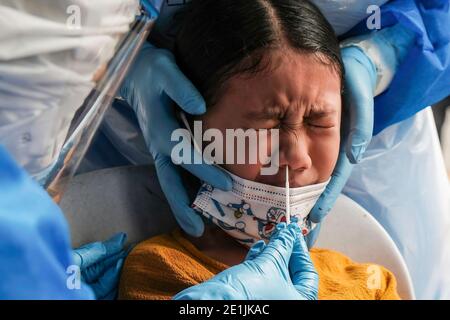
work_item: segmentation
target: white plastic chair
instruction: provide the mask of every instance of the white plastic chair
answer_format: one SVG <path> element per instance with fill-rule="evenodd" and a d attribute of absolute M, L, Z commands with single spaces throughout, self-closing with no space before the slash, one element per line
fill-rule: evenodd
<path fill-rule="evenodd" d="M 341 195 L 330 213 L 322 224 L 322 229 L 315 245 L 317 247 L 330 249 L 341 252 L 356 262 L 367 263 L 372 263 L 384 266 L 391 271 L 395 275 L 397 282 L 397 289 L 401 298 L 407 300 L 413 300 L 415 297 L 412 282 L 405 262 L 399 250 L 391 238 L 380 224 L 363 208 L 351 199 L 344 195 Z"/>

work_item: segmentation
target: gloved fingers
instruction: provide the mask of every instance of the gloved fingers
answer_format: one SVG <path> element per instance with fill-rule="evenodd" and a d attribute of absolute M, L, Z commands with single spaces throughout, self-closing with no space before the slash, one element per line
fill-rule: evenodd
<path fill-rule="evenodd" d="M 292 254 L 289 263 L 289 270 L 292 282 L 300 295 L 308 300 L 316 300 L 318 295 L 319 278 L 311 259 L 308 250 L 304 237 L 297 237 L 293 246 Z"/>
<path fill-rule="evenodd" d="M 122 233 L 118 233 L 108 240 L 104 242 L 96 242 L 85 245 L 79 248 L 73 250 L 73 259 L 75 264 L 79 266 L 82 270 L 91 266 L 103 260 L 108 257 L 117 253 L 121 251 L 126 241 L 126 234 Z"/>
<path fill-rule="evenodd" d="M 206 105 L 202 96 L 192 83 L 181 71 L 178 67 L 173 56 L 169 51 L 162 49 L 156 49 L 154 61 L 156 72 L 158 72 L 162 77 L 160 85 L 162 85 L 163 91 L 181 108 L 188 113 L 195 115 L 203 114 L 206 110 Z"/>
<path fill-rule="evenodd" d="M 179 225 L 189 234 L 193 236 L 198 237 L 202 235 L 204 230 L 204 224 L 201 218 L 190 206 L 190 202 L 177 167 L 173 164 L 169 158 L 162 156 L 157 156 L 155 159 L 155 165 L 159 181 L 160 181 L 161 187 L 167 199 L 175 217 Z"/>
<path fill-rule="evenodd" d="M 262 240 L 260 240 L 254 244 L 249 250 L 246 256 L 245 260 L 252 260 L 258 256 L 264 249 L 266 245 L 264 241 Z"/>
<path fill-rule="evenodd" d="M 350 121 L 350 131 L 345 145 L 347 157 L 349 158 L 350 162 L 354 164 L 360 162 L 372 138 L 374 118 L 374 99 L 372 98 L 366 101 L 362 99 L 357 100 L 357 97 L 353 97 L 348 99 L 355 100 L 354 102 L 347 104 L 349 105 Z"/>
<path fill-rule="evenodd" d="M 103 258 L 106 253 L 106 249 L 102 242 L 94 242 L 73 250 L 73 259 L 74 263 L 80 267 L 80 269 L 84 269 L 89 267 L 94 264 L 103 259 Z"/>
<path fill-rule="evenodd" d="M 119 259 L 125 259 L 129 252 L 128 250 L 122 250 L 122 251 L 99 262 L 94 264 L 89 267 L 82 270 L 83 281 L 87 283 L 93 283 L 102 276 L 105 272 L 107 270 L 116 264 Z"/>
<path fill-rule="evenodd" d="M 285 223 L 281 223 L 276 226 L 277 230 L 275 234 L 270 238 L 269 242 L 259 256 L 254 259 L 255 263 L 259 260 L 268 260 L 272 261 L 278 265 L 287 268 L 292 252 L 293 247 L 295 240 L 301 233 L 301 231 L 297 224 L 294 223 L 287 225 Z"/>
<path fill-rule="evenodd" d="M 306 241 L 308 249 L 311 249 L 314 245 L 320 233 L 321 225 L 321 223 L 317 223 L 319 224 L 316 224 L 315 228 L 310 231 L 306 237 Z"/>
<path fill-rule="evenodd" d="M 130 245 L 129 247 L 107 258 L 100 262 L 96 263 L 89 267 L 84 269 L 82 272 L 83 281 L 87 283 L 93 283 L 102 276 L 105 272 L 107 270 L 117 263 L 117 261 L 121 259 L 125 259 L 131 251 L 135 245 Z"/>
<path fill-rule="evenodd" d="M 346 153 L 352 164 L 360 162 L 365 151 L 372 138 L 374 119 L 374 92 L 376 77 L 376 70 L 372 63 L 362 50 L 356 47 L 343 48 L 343 59 L 345 67 L 345 103 L 349 111 L 349 133 L 348 138 L 345 142 Z"/>
<path fill-rule="evenodd" d="M 119 259 L 115 265 L 110 268 L 95 282 L 90 284 L 91 287 L 96 295 L 97 299 L 103 299 L 111 292 L 117 288 L 118 283 L 121 270 L 123 265 L 124 259 Z"/>
<path fill-rule="evenodd" d="M 115 255 L 123 250 L 127 239 L 127 235 L 123 232 L 119 232 L 104 242 L 103 243 L 106 249 L 105 259 L 106 258 Z"/>
<path fill-rule="evenodd" d="M 349 178 L 352 171 L 353 165 L 349 161 L 344 151 L 340 151 L 338 160 L 330 181 L 327 186 L 325 190 L 321 195 L 319 199 L 311 211 L 309 216 L 310 220 L 314 223 L 319 223 L 328 213 L 334 205 L 337 199 Z"/>
<path fill-rule="evenodd" d="M 194 286 L 187 288 L 175 295 L 172 299 L 175 300 L 244 300 L 249 300 L 246 289 L 236 289 L 233 285 L 229 285 L 224 279 L 229 279 L 230 277 L 224 275 L 224 273 L 230 274 L 228 270 L 230 270 L 237 266 L 231 268 L 223 271 L 211 279 Z"/>

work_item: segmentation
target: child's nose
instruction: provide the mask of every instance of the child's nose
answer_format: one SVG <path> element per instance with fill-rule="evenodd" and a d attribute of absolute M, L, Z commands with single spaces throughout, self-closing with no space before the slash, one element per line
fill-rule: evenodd
<path fill-rule="evenodd" d="M 309 154 L 309 140 L 307 135 L 300 132 L 285 134 L 280 135 L 280 167 L 287 166 L 292 170 L 299 171 L 303 171 L 311 168 L 312 164 L 312 160 Z"/>

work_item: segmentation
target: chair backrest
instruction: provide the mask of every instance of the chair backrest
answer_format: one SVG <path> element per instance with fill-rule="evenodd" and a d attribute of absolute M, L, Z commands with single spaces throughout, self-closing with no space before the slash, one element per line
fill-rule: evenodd
<path fill-rule="evenodd" d="M 176 222 L 160 188 L 154 168 L 150 166 L 137 166 L 106 169 L 80 175 L 72 179 L 64 195 L 60 204 L 70 226 L 73 246 L 77 247 L 83 244 L 106 239 L 115 233 L 122 231 L 127 233 L 129 242 L 133 243 L 141 241 L 158 234 L 168 232 L 176 227 Z M 409 274 L 403 259 L 393 241 L 377 221 L 366 211 L 356 203 L 347 197 L 341 196 L 330 214 L 325 220 L 316 246 L 332 249 L 341 252 L 357 262 L 369 262 L 383 265 L 394 273 L 397 279 L 399 294 L 404 299 L 413 299 L 414 295 Z"/>
<path fill-rule="evenodd" d="M 315 246 L 339 251 L 357 262 L 372 263 L 384 266 L 392 272 L 396 276 L 398 293 L 402 299 L 411 300 L 415 298 L 412 282 L 405 262 L 399 250 L 391 238 L 381 225 L 363 208 L 354 201 L 344 195 L 341 195 L 330 213 L 322 224 L 321 231 Z"/>
<path fill-rule="evenodd" d="M 73 178 L 70 182 L 62 198 L 60 205 L 69 223 L 71 233 L 72 245 L 76 247 L 94 241 L 105 240 L 115 233 L 123 231 L 127 233 L 129 242 L 134 243 L 147 239 L 152 236 L 173 230 L 176 226 L 176 222 L 161 190 L 154 168 L 150 166 L 138 166 L 136 167 L 125 167 L 106 169 L 80 175 Z"/>

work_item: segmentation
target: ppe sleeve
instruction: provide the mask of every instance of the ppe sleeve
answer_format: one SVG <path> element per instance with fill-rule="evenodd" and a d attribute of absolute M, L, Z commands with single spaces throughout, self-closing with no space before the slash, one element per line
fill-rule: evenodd
<path fill-rule="evenodd" d="M 15 163 L 2 146 L 0 146 L 0 287 L 0 299 L 93 299 L 93 294 L 90 288 L 80 281 L 80 274 L 72 260 L 72 251 L 70 247 L 68 227 L 62 213 L 46 192 L 19 167 Z"/>
<path fill-rule="evenodd" d="M 341 47 L 348 47 L 355 46 L 361 49 L 372 62 L 375 67 L 376 73 L 376 83 L 374 96 L 377 96 L 386 90 L 390 85 L 398 67 L 402 62 L 404 58 L 411 48 L 414 43 L 415 39 L 414 33 L 399 24 L 362 36 L 348 39 L 341 43 Z"/>
<path fill-rule="evenodd" d="M 390 125 L 408 118 L 424 108 L 441 100 L 450 94 L 450 15 L 449 2 L 444 0 L 419 0 L 413 1 L 393 0 L 381 7 L 381 29 L 397 25 L 413 33 L 415 38 L 411 46 L 398 66 L 387 90 L 375 98 L 375 112 L 374 135 Z M 344 38 L 354 37 L 368 32 L 365 19 L 344 36 Z M 404 38 L 399 37 L 399 42 Z"/>

